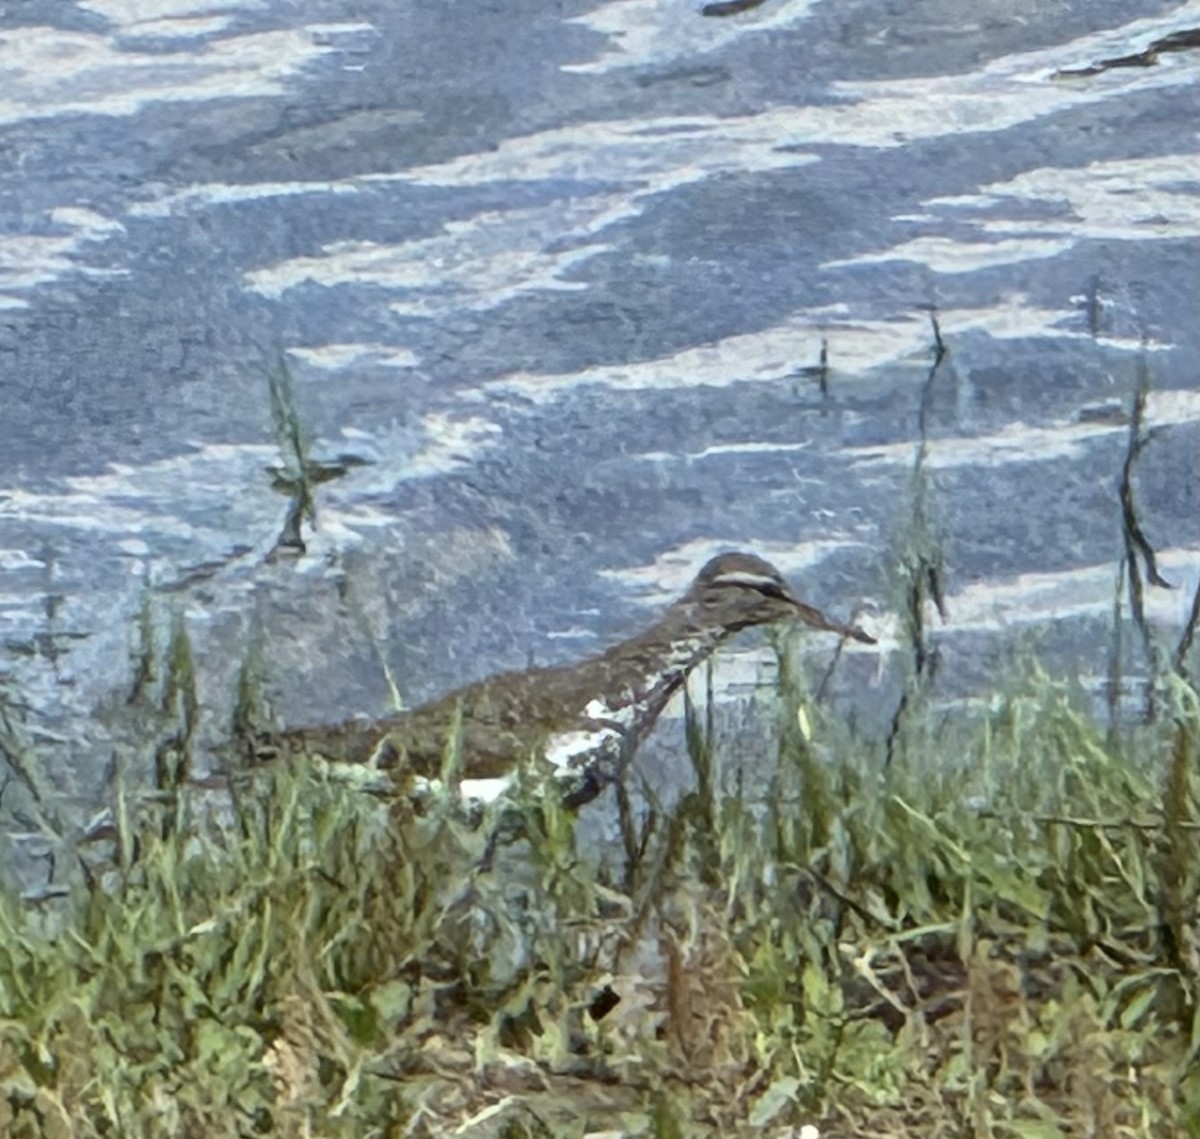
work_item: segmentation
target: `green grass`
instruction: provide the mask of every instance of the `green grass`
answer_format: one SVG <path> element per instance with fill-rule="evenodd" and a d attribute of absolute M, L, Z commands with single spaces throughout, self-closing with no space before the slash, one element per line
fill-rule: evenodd
<path fill-rule="evenodd" d="M 731 789 L 735 763 L 692 708 L 687 733 L 698 789 L 649 821 L 633 807 L 604 859 L 576 846 L 572 818 L 527 801 L 528 843 L 503 848 L 493 871 L 478 870 L 488 824 L 472 830 L 447 808 L 418 818 L 402 803 L 381 804 L 313 765 L 260 772 L 231 799 L 185 788 L 159 806 L 114 789 L 117 842 L 82 852 L 91 869 L 67 907 L 52 912 L 0 895 L 0 1135 L 23 1137 L 400 1136 L 787 1136 L 807 1122 L 827 1136 L 1020 1138 L 1200 1136 L 1200 721 L 1194 692 L 1180 681 L 1167 684 L 1159 719 L 1110 740 L 1069 687 L 1033 670 L 986 713 L 909 711 L 890 767 L 785 671 L 779 753 L 768 794 L 751 803 Z M 167 741 L 168 773 L 185 770 L 192 717 L 182 660 L 174 660 L 166 693 L 182 726 Z"/>

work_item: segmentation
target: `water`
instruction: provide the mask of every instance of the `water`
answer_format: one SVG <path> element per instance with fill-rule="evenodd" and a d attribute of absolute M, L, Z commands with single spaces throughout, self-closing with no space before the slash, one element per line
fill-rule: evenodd
<path fill-rule="evenodd" d="M 1181 625 L 1197 580 L 1196 387 L 1200 168 L 1195 137 L 1200 50 L 1159 51 L 1156 62 L 1064 76 L 1200 26 L 1200 3 L 912 4 L 787 0 L 719 20 L 675 0 L 473 6 L 261 0 L 30 0 L 0 5 L 0 640 L 4 670 L 36 741 L 86 740 L 49 754 L 55 786 L 93 785 L 112 746 L 93 711 L 129 683 L 132 620 L 148 588 L 157 613 L 182 612 L 196 641 L 208 736 L 219 739 L 237 665 L 255 628 L 267 631 L 267 670 L 280 714 L 291 723 L 384 710 L 390 673 L 411 703 L 496 669 L 571 659 L 633 632 L 718 548 L 750 548 L 777 562 L 810 600 L 838 616 L 865 609 L 883 648 L 856 676 L 859 699 L 884 714 L 898 629 L 888 572 L 907 519 L 923 402 L 934 509 L 947 561 L 944 681 L 984 687 L 1014 636 L 1036 628 L 1059 661 L 1095 678 L 1122 547 L 1117 487 L 1140 360 L 1152 375 L 1147 421 L 1163 429 L 1139 460 L 1137 490 L 1145 526 L 1177 591 L 1150 590 L 1150 619 L 1165 633 Z M 266 471 L 278 463 L 265 377 L 284 358 L 316 458 L 357 461 L 317 490 L 318 526 L 302 558 L 269 560 L 288 508 Z M 950 354 L 929 386 L 934 312 Z"/>

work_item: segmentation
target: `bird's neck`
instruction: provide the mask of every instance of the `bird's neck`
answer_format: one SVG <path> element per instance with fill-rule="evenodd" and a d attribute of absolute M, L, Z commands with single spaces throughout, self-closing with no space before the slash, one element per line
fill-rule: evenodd
<path fill-rule="evenodd" d="M 703 661 L 736 630 L 700 620 L 698 607 L 686 602 L 678 602 L 656 623 L 640 634 L 610 649 L 594 662 L 594 668 L 609 681 L 604 687 L 621 703 L 635 703 L 654 716 L 659 713 L 692 669 Z"/>
<path fill-rule="evenodd" d="M 656 658 L 669 667 L 687 670 L 700 663 L 735 631 L 722 624 L 703 620 L 698 606 L 688 601 L 679 601 L 668 610 L 661 619 L 630 642 L 638 644 L 648 658 Z"/>

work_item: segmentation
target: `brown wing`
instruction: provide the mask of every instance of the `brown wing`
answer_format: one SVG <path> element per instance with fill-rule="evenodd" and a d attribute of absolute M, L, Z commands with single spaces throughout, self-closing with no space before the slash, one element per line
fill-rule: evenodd
<path fill-rule="evenodd" d="M 486 778 L 506 773 L 520 757 L 535 753 L 547 738 L 572 711 L 556 694 L 561 670 L 549 669 L 501 674 L 454 691 L 416 709 L 373 720 L 354 720 L 336 724 L 291 729 L 270 739 L 273 751 L 286 754 L 311 753 L 335 762 L 374 763 L 381 767 L 432 778 L 440 774 L 458 720 L 462 775 L 469 778 Z"/>
<path fill-rule="evenodd" d="M 542 669 L 500 674 L 458 690 L 401 716 L 385 734 L 399 761 L 416 773 L 432 778 L 441 770 L 453 733 L 458 730 L 461 749 L 461 774 L 468 778 L 487 778 L 506 774 L 520 759 L 538 753 L 552 734 L 578 717 L 577 702 L 562 690 L 565 672 L 560 669 Z"/>

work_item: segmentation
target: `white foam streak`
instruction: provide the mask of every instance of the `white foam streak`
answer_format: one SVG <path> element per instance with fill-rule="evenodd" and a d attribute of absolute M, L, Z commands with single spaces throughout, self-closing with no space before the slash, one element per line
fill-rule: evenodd
<path fill-rule="evenodd" d="M 405 293 L 389 307 L 405 316 L 430 316 L 446 310 L 480 310 L 493 308 L 525 292 L 579 290 L 586 286 L 567 277 L 574 268 L 610 248 L 589 239 L 591 233 L 611 222 L 614 208 L 621 213 L 623 203 L 609 196 L 553 203 L 545 207 L 483 213 L 468 220 L 445 223 L 440 235 L 402 243 L 342 242 L 326 245 L 317 256 L 295 258 L 246 275 L 249 290 L 274 299 L 303 283 L 331 287 L 348 284 L 368 285 Z"/>
<path fill-rule="evenodd" d="M 987 185 L 976 194 L 929 199 L 921 204 L 937 211 L 931 216 L 936 227 L 970 225 L 982 240 L 967 240 L 934 235 L 918 237 L 885 250 L 825 263 L 824 268 L 902 260 L 924 264 L 937 273 L 954 273 L 1056 256 L 1082 239 L 1138 241 L 1193 238 L 1200 234 L 1200 162 L 1192 153 L 1098 162 L 1076 168 L 1040 168 L 1022 173 L 1009 181 Z M 1029 205 L 1042 205 L 1044 217 L 1030 211 Z M 1019 217 L 1002 216 L 1020 206 Z"/>
<path fill-rule="evenodd" d="M 1100 438 L 1128 434 L 1128 426 L 1121 422 L 1084 420 L 1038 427 L 1018 422 L 1007 425 L 998 432 L 980 436 L 933 439 L 927 443 L 925 466 L 930 469 L 949 469 L 957 467 L 992 468 L 1018 463 L 1030 463 L 1081 457 L 1090 442 Z M 1200 392 L 1181 389 L 1148 393 L 1145 421 L 1148 427 L 1200 422 Z M 912 464 L 917 445 L 913 440 L 878 446 L 846 448 L 842 453 L 854 460 L 857 466 L 908 466 Z"/>
<path fill-rule="evenodd" d="M 127 271 L 90 266 L 81 258 L 87 245 L 103 241 L 114 234 L 125 231 L 119 223 L 84 207 L 59 207 L 49 213 L 50 227 L 69 232 L 0 235 L 0 308 L 24 308 L 28 303 L 22 298 L 3 295 L 7 292 L 24 291 L 75 273 L 95 277 L 124 275 Z"/>
<path fill-rule="evenodd" d="M 1069 240 L 1042 240 L 1031 238 L 1019 238 L 990 242 L 968 242 L 941 236 L 927 236 L 910 240 L 886 250 L 825 262 L 819 267 L 826 269 L 900 261 L 910 261 L 925 265 L 934 272 L 947 274 L 965 273 L 1032 260 L 1046 259 L 1060 255 L 1070 249 L 1074 243 Z"/>
<path fill-rule="evenodd" d="M 254 478 L 261 482 L 261 471 L 279 454 L 274 446 L 203 445 L 187 454 L 136 467 L 112 464 L 104 474 L 66 478 L 62 488 L 49 494 L 13 488 L 0 491 L 0 516 L 70 527 L 85 532 L 143 537 L 156 534 L 162 537 L 187 538 L 195 532 L 194 525 L 174 515 L 179 505 L 210 494 L 215 524 L 244 499 L 245 479 Z"/>
<path fill-rule="evenodd" d="M 122 27 L 143 26 L 148 23 L 178 20 L 224 12 L 251 11 L 263 7 L 261 0 L 78 0 L 78 7 L 100 15 L 112 23 Z"/>
<path fill-rule="evenodd" d="M 342 181 L 280 182 L 242 183 L 238 184 L 214 183 L 193 186 L 149 201 L 136 203 L 129 210 L 130 217 L 167 217 L 193 209 L 203 209 L 213 205 L 234 205 L 249 201 L 267 200 L 275 198 L 312 195 L 355 195 L 361 189 L 354 180 Z"/>
<path fill-rule="evenodd" d="M 462 418 L 441 413 L 432 413 L 424 418 L 422 425 L 427 441 L 421 451 L 406 464 L 406 472 L 411 477 L 425 477 L 452 472 L 472 463 L 480 453 L 498 443 L 503 435 L 499 425 L 477 417 Z"/>
<path fill-rule="evenodd" d="M 601 55 L 587 62 L 564 65 L 562 71 L 579 73 L 603 73 L 626 67 L 660 63 L 679 58 L 691 58 L 718 50 L 744 36 L 796 25 L 805 19 L 818 0 L 781 0 L 731 19 L 701 17 L 695 0 L 613 0 L 566 22 L 580 25 L 607 37 L 608 43 Z"/>
<path fill-rule="evenodd" d="M 397 177 L 428 185 L 479 185 L 506 181 L 577 180 L 643 180 L 648 188 L 667 188 L 730 170 L 768 170 L 816 160 L 795 149 L 816 144 L 893 149 L 917 140 L 1005 130 L 1079 106 L 1125 99 L 1138 91 L 1195 84 L 1200 68 L 1194 53 L 1165 54 L 1153 68 L 1115 69 L 1084 81 L 1055 79 L 1055 71 L 1114 54 L 1125 54 L 1165 34 L 1194 25 L 1200 17 L 1200 0 L 1191 0 L 1164 17 L 1141 20 L 1046 49 L 1001 57 L 972 72 L 956 75 L 832 84 L 829 92 L 843 101 L 815 106 L 777 107 L 757 115 L 723 118 L 702 116 L 582 123 L 503 141 L 498 148 L 411 170 Z"/>
<path fill-rule="evenodd" d="M 894 320 L 856 320 L 826 308 L 800 312 L 786 322 L 758 331 L 732 336 L 710 344 L 693 347 L 665 357 L 622 365 L 596 365 L 571 373 L 513 373 L 483 385 L 485 390 L 511 394 L 537 403 L 557 398 L 564 390 L 593 385 L 625 391 L 727 386 L 738 383 L 779 381 L 796 376 L 800 368 L 816 366 L 824 343 L 828 348 L 828 367 L 841 379 L 856 377 L 907 359 L 927 360 L 932 337 L 927 315 L 908 313 Z M 1061 322 L 1078 318 L 1074 310 L 1053 310 L 1030 306 L 1019 294 L 986 308 L 952 310 L 941 314 L 941 328 L 947 333 L 984 332 L 996 338 L 1027 337 L 1082 337 L 1084 333 L 1060 327 Z"/>
<path fill-rule="evenodd" d="M 197 50 L 143 52 L 120 48 L 110 36 L 39 26 L 25 26 L 0 31 L 0 71 L 6 76 L 0 97 L 0 125 L 73 113 L 128 116 L 155 102 L 184 102 L 232 97 L 275 96 L 285 91 L 284 81 L 323 54 L 336 49 L 325 38 L 321 24 L 304 28 L 269 31 L 215 39 Z"/>
<path fill-rule="evenodd" d="M 280 464 L 278 448 L 270 445 L 207 444 L 183 454 L 137 467 L 113 464 L 99 475 L 68 477 L 56 491 L 37 492 L 17 487 L 0 489 L 0 519 L 67 530 L 91 543 L 97 558 L 118 553 L 132 560 L 131 572 L 174 580 L 183 565 L 207 560 L 218 566 L 246 556 L 256 563 L 272 549 L 286 510 L 286 498 L 270 489 L 266 471 Z M 362 545 L 368 532 L 395 527 L 394 513 L 376 502 L 402 483 L 460 469 L 500 438 L 500 428 L 481 419 L 433 413 L 424 417 L 419 434 L 408 430 L 383 431 L 371 437 L 371 446 L 356 432 L 355 451 L 374 451 L 378 457 L 322 488 L 318 529 L 305 534 L 309 553 L 297 563 L 304 572 L 325 573 L 329 554 Z M 234 559 L 230 546 L 242 547 Z"/>
<path fill-rule="evenodd" d="M 1092 616 L 1111 618 L 1119 566 L 1114 562 L 1057 572 L 1020 574 L 1013 578 L 977 582 L 948 597 L 946 631 L 994 632 L 1020 625 L 1043 624 L 1051 621 Z M 1159 552 L 1158 564 L 1165 577 L 1178 583 L 1185 580 L 1193 589 L 1165 589 L 1147 586 L 1145 597 L 1147 617 L 1154 624 L 1174 629 L 1183 625 L 1200 565 L 1200 549 L 1173 548 Z"/>
<path fill-rule="evenodd" d="M 360 365 L 407 369 L 416 367 L 421 361 L 409 348 L 373 343 L 355 343 L 330 343 L 317 346 L 289 348 L 287 353 L 311 367 L 326 371 L 339 371 Z"/>

